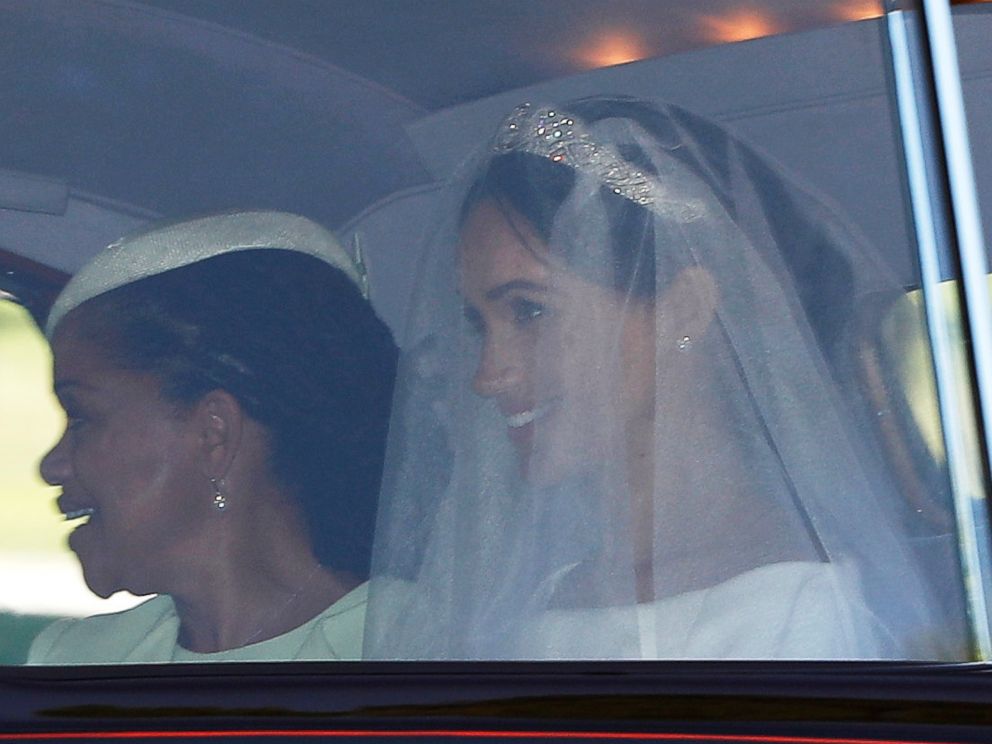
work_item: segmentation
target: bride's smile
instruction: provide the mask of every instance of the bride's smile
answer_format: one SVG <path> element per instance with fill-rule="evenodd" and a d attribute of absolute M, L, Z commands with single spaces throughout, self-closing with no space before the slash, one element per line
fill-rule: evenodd
<path fill-rule="evenodd" d="M 534 484 L 550 484 L 594 466 L 603 459 L 604 431 L 629 432 L 654 418 L 654 309 L 615 290 L 591 283 L 557 262 L 525 219 L 488 201 L 480 203 L 469 215 L 463 227 L 459 254 L 460 284 L 467 319 L 480 337 L 481 349 L 472 387 L 479 396 L 493 399 L 506 421 L 507 433 L 518 454 L 523 474 Z"/>

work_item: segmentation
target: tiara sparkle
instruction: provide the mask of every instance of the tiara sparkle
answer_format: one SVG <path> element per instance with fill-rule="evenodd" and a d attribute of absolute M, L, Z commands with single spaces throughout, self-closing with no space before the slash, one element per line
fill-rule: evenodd
<path fill-rule="evenodd" d="M 646 207 L 671 201 L 657 181 L 634 166 L 608 145 L 598 143 L 588 134 L 583 123 L 567 113 L 546 107 L 535 107 L 527 102 L 518 106 L 505 120 L 498 131 L 493 148 L 497 152 L 525 151 L 571 167 L 578 171 L 590 174 L 617 194 L 639 205 Z"/>

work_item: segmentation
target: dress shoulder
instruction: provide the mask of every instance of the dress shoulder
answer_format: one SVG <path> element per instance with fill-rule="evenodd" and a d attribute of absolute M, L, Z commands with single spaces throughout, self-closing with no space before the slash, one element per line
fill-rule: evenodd
<path fill-rule="evenodd" d="M 338 660 L 358 660 L 362 658 L 362 650 L 366 612 L 368 600 L 368 582 L 358 586 L 328 608 L 319 618 L 317 628 L 322 641 L 323 649 L 319 656 L 309 656 L 305 648 L 301 657 Z"/>
<path fill-rule="evenodd" d="M 521 633 L 520 658 L 778 659 L 862 659 L 891 657 L 891 641 L 863 599 L 855 572 L 840 564 L 809 562 L 782 562 L 753 569 L 714 586 L 634 606 L 547 610 Z"/>
<path fill-rule="evenodd" d="M 29 650 L 27 664 L 48 664 L 117 663 L 127 661 L 142 646 L 155 645 L 158 640 L 168 638 L 170 647 L 174 640 L 179 625 L 172 599 L 161 594 L 125 611 L 76 619 L 60 619 L 45 628 L 35 637 Z M 156 661 L 152 658 L 141 660 Z"/>
<path fill-rule="evenodd" d="M 686 628 L 686 655 L 708 658 L 795 659 L 860 659 L 888 657 L 889 639 L 862 596 L 858 579 L 852 569 L 837 563 L 785 562 L 754 569 L 698 595 L 699 605 Z"/>
<path fill-rule="evenodd" d="M 368 591 L 367 584 L 361 584 L 310 621 L 280 636 L 247 646 L 211 653 L 190 652 L 177 645 L 179 622 L 172 599 L 163 594 L 126 611 L 80 619 L 61 619 L 46 627 L 34 640 L 29 651 L 28 664 L 43 665 L 135 663 L 293 660 L 360 660 Z"/>

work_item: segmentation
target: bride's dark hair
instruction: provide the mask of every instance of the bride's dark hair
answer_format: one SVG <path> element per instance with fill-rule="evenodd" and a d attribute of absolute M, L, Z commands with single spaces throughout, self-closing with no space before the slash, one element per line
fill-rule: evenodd
<path fill-rule="evenodd" d="M 607 119 L 626 119 L 641 127 L 651 139 L 703 180 L 735 221 L 740 211 L 760 206 L 767 217 L 766 235 L 747 235 L 783 281 L 794 287 L 815 331 L 827 348 L 833 348 L 848 324 L 838 322 L 838 313 L 854 303 L 837 301 L 839 297 L 854 297 L 857 277 L 847 257 L 837 250 L 838 237 L 827 233 L 824 225 L 837 226 L 837 215 L 809 199 L 802 188 L 783 177 L 781 169 L 712 122 L 670 104 L 664 112 L 643 101 L 619 97 L 590 97 L 566 104 L 563 109 L 590 126 Z M 491 200 L 502 209 L 525 218 L 545 244 L 551 242 L 557 217 L 576 184 L 576 169 L 527 152 L 515 151 L 493 157 L 469 190 L 460 210 L 462 222 L 480 202 Z M 655 251 L 654 214 L 603 184 L 597 196 L 608 223 L 614 287 L 638 297 L 651 298 L 657 294 L 656 280 L 664 283 L 686 259 Z M 583 271 L 583 256 L 572 245 L 548 245 L 553 254 L 578 272 L 594 278 L 602 275 Z M 657 176 L 649 157 L 635 144 L 628 143 L 618 148 L 621 156 L 635 168 Z M 762 203 L 758 205 L 740 204 L 735 197 L 734 180 L 744 178 Z M 693 147 L 683 145 L 682 130 L 692 132 Z M 734 173 L 729 164 L 738 163 L 744 170 Z M 600 257 L 593 264 L 600 269 Z"/>

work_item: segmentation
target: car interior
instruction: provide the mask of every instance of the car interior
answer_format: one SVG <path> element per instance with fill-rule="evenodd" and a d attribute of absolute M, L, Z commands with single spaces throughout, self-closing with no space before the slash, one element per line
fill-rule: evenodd
<path fill-rule="evenodd" d="M 577 71 L 540 63 L 521 73 L 497 54 L 473 71 L 472 38 L 436 51 L 421 71 L 412 69 L 397 32 L 410 6 L 376 32 L 369 17 L 398 9 L 398 4 L 294 3 L 284 13 L 265 3 L 128 2 L 124 0 L 0 0 L 3 22 L 0 139 L 0 299 L 10 308 L 0 332 L 40 337 L 27 318 L 41 325 L 58 290 L 80 266 L 110 242 L 153 221 L 241 207 L 280 209 L 305 215 L 334 230 L 348 250 L 361 252 L 368 267 L 372 303 L 390 327 L 401 349 L 409 340 L 406 322 L 424 245 L 460 164 L 505 112 L 521 102 L 561 101 L 604 92 L 675 103 L 727 125 L 836 207 L 876 246 L 906 295 L 858 309 L 860 337 L 857 346 L 875 408 L 887 413 L 876 422 L 890 462 L 898 473 L 921 544 L 939 542 L 947 555 L 957 550 L 954 515 L 944 497 L 947 470 L 923 313 L 912 223 L 904 202 L 905 177 L 881 12 L 731 43 L 702 44 L 671 54 L 646 53 L 622 64 L 596 64 Z M 0 574 L 12 576 L 34 560 L 30 581 L 0 583 L 0 664 L 20 664 L 34 632 L 56 615 L 95 612 L 93 602 L 79 608 L 32 602 L 40 587 L 81 582 L 69 560 L 44 558 L 62 538 L 48 534 L 36 544 L 0 545 Z M 964 4 L 954 9 L 979 195 L 992 190 L 992 112 L 992 6 Z M 321 56 L 314 18 L 333 24 L 335 14 L 355 16 L 327 35 L 341 47 L 338 56 Z M 9 385 L 46 388 L 34 370 L 26 380 L 4 381 L 5 402 L 29 395 Z M 458 22 L 483 22 L 499 5 L 482 3 L 478 17 L 459 9 Z M 370 58 L 394 49 L 398 61 L 384 74 Z M 0 416 L 12 442 L 21 427 L 13 408 Z M 594 2 L 558 9 L 586 23 Z M 2 492 L 2 499 L 46 499 L 40 484 L 29 496 Z M 427 78 L 443 67 L 435 82 L 462 87 L 437 91 Z M 452 6 L 427 2 L 428 14 L 441 15 Z M 493 34 L 508 38 L 507 19 L 500 19 Z M 956 269 L 946 265 L 943 279 L 953 281 Z"/>

